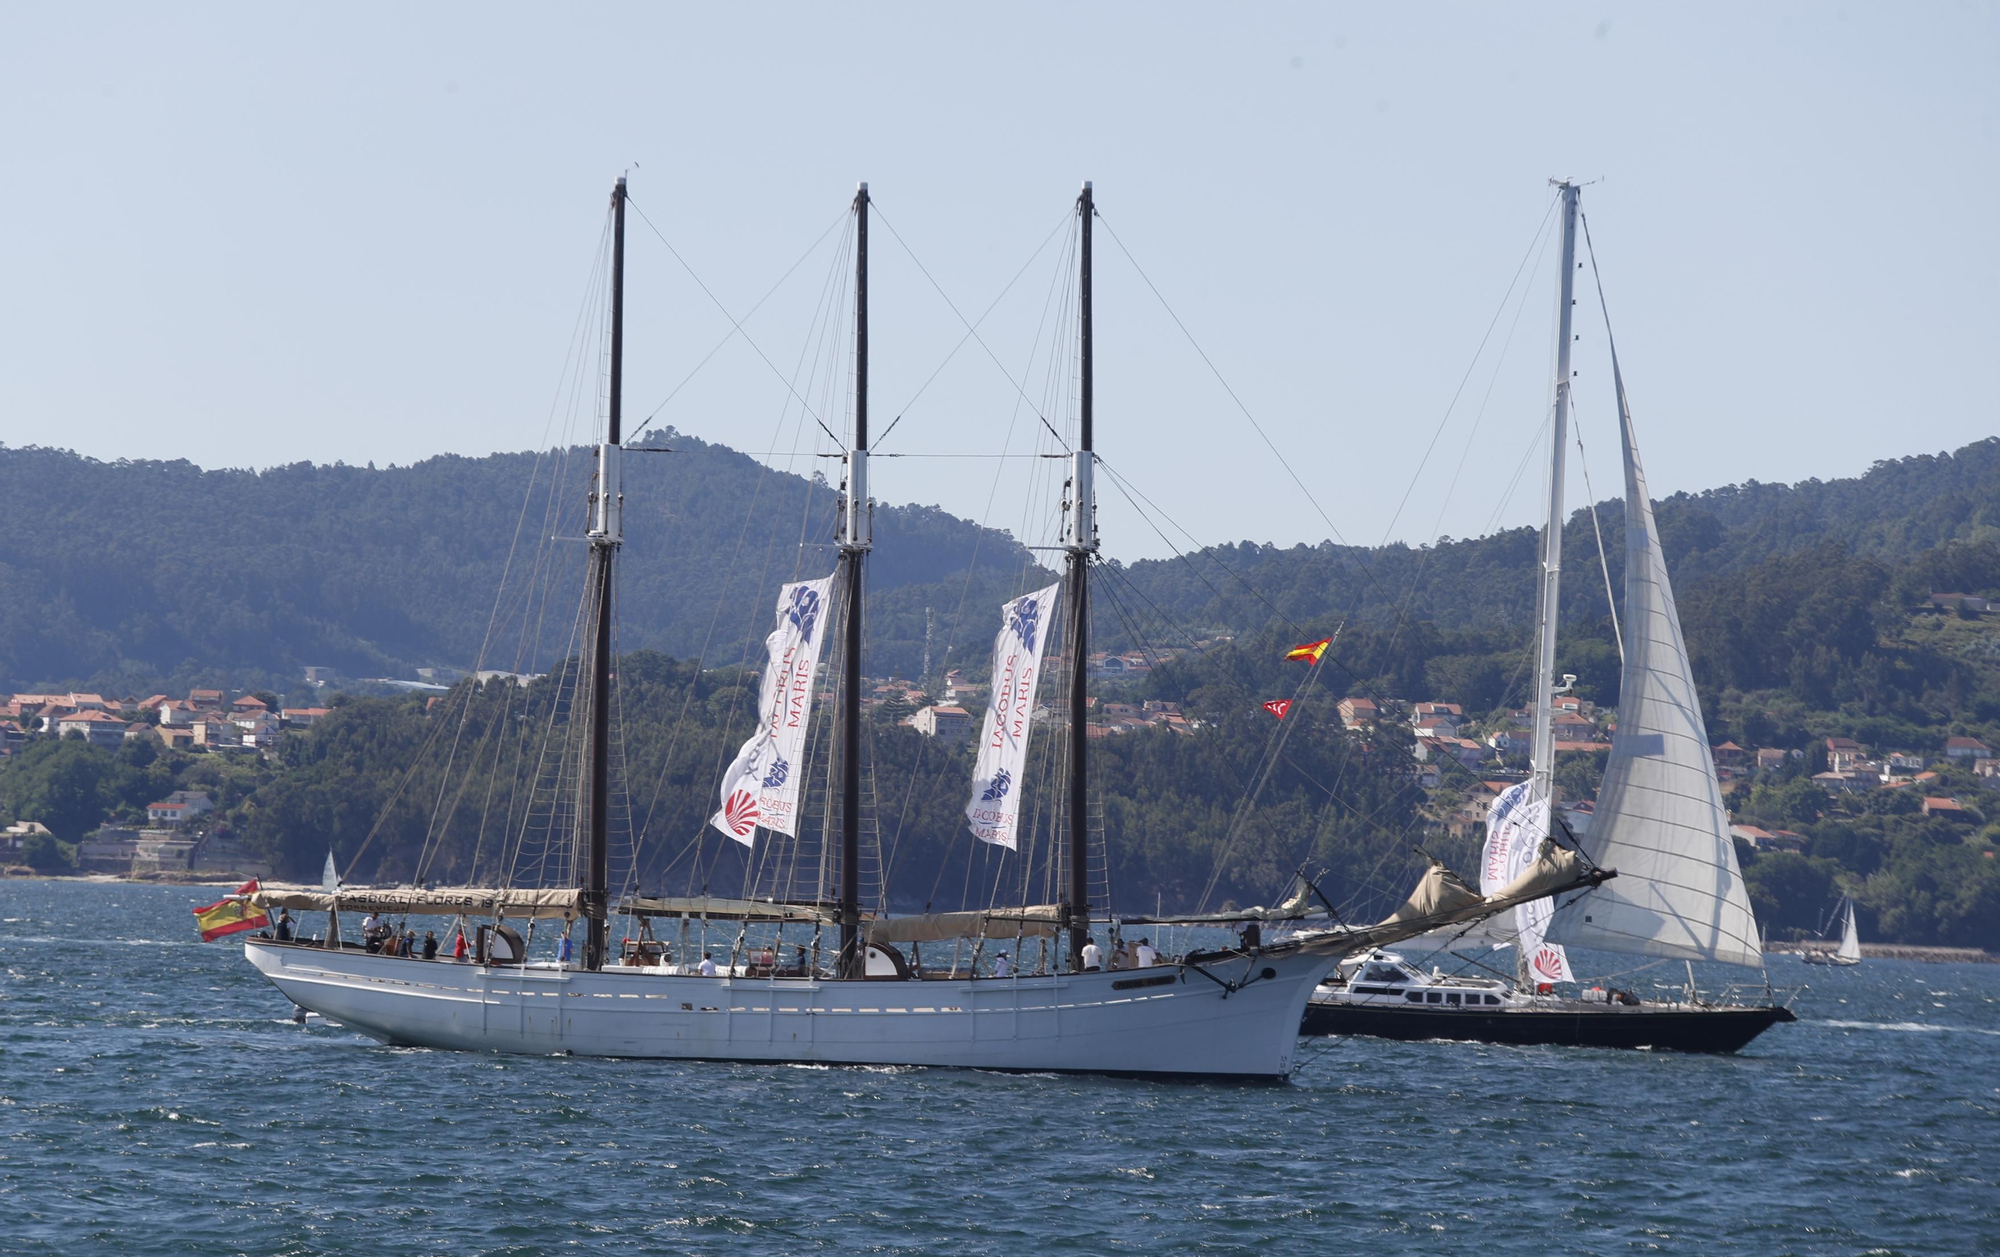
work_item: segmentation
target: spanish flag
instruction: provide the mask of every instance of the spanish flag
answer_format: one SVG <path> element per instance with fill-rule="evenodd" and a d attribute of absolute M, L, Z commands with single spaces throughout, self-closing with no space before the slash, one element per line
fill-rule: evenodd
<path fill-rule="evenodd" d="M 264 927 L 268 922 L 268 916 L 262 908 L 250 903 L 246 897 L 257 892 L 260 888 L 258 879 L 253 878 L 241 886 L 231 895 L 208 906 L 192 909 L 204 943 L 230 934 Z"/>
<path fill-rule="evenodd" d="M 1304 661 L 1314 664 L 1318 664 L 1333 639 L 1327 638 L 1293 648 L 1283 657 L 1287 661 Z"/>

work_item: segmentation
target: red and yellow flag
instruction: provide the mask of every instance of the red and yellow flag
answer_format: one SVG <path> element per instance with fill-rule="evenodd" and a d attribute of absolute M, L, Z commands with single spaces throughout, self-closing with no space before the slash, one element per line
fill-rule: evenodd
<path fill-rule="evenodd" d="M 253 878 L 238 888 L 234 894 L 205 907 L 192 909 L 204 943 L 230 934 L 264 927 L 269 922 L 265 910 L 251 903 L 244 897 L 256 893 L 260 888 L 258 879 Z"/>
<path fill-rule="evenodd" d="M 1285 654 L 1284 659 L 1288 661 L 1304 661 L 1317 664 L 1331 643 L 1332 638 L 1327 638 L 1293 648 Z"/>
<path fill-rule="evenodd" d="M 1292 701 L 1288 699 L 1275 699 L 1262 703 L 1263 709 L 1272 714 L 1277 718 L 1281 720 L 1286 716 Z"/>

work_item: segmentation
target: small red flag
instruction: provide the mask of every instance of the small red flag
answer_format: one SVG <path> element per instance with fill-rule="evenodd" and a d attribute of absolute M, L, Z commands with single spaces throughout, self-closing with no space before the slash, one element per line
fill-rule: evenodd
<path fill-rule="evenodd" d="M 1287 652 L 1284 657 L 1286 661 L 1305 661 L 1317 664 L 1331 643 L 1331 637 L 1296 647 Z"/>
<path fill-rule="evenodd" d="M 1268 700 L 1262 704 L 1264 710 L 1271 713 L 1275 717 L 1281 720 L 1286 716 L 1292 700 L 1282 699 Z"/>

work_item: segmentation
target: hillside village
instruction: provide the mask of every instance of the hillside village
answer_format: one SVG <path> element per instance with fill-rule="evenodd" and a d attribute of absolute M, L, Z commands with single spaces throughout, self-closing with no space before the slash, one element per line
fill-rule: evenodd
<path fill-rule="evenodd" d="M 249 822 L 269 790 L 281 787 L 317 725 L 349 702 L 397 702 L 427 720 L 460 680 L 529 686 L 533 677 L 432 668 L 416 682 L 365 681 L 360 689 L 404 693 L 403 699 L 361 699 L 322 669 L 313 669 L 297 692 L 309 705 L 286 705 L 272 692 L 195 687 L 182 696 L 119 697 L 84 691 L 14 693 L 0 703 L 0 766 L 37 746 L 80 741 L 122 764 L 153 767 L 157 798 L 130 785 L 100 807 L 69 808 L 51 833 L 48 806 L 17 795 L 0 833 L 0 867 L 165 879 L 265 875 L 278 857 L 267 819 L 261 839 Z M 1721 735 L 1710 747 L 1742 859 L 1756 891 L 1763 857 L 1808 861 L 1828 870 L 1827 855 L 1846 866 L 1839 837 L 1823 841 L 1828 826 L 1869 818 L 1921 821 L 1931 838 L 1993 859 L 1988 821 L 2000 815 L 2000 763 L 1986 728 L 1868 724 L 1827 711 L 1808 734 L 1794 720 L 1754 745 Z M 1364 685 L 1368 692 L 1311 701 L 1290 717 L 1342 732 L 1359 748 L 1395 746 L 1392 771 L 1417 788 L 1411 838 L 1421 833 L 1477 846 L 1493 796 L 1527 775 L 1534 705 L 1479 710 L 1448 693 L 1407 700 Z M 1255 723 L 1220 732 L 1228 707 L 1182 701 L 1188 677 L 1172 678 L 1173 651 L 1092 654 L 1088 730 L 1091 739 L 1254 737 Z M 926 682 L 895 675 L 865 678 L 864 709 L 877 728 L 899 726 L 965 754 L 991 697 L 989 683 L 950 667 Z M 1578 836 L 1591 829 L 1596 785 L 1617 737 L 1615 708 L 1568 692 L 1556 697 L 1553 723 L 1563 821 Z M 1921 603 L 1911 625 L 1984 648 L 1994 626 L 1986 598 L 1940 592 Z M 1232 638 L 1201 641 L 1183 664 L 1198 669 L 1231 656 Z M 1033 719 L 1048 728 L 1062 724 L 1059 686 L 1045 682 Z M 1761 726 L 1711 713 L 1709 727 L 1728 733 Z M 1815 900 L 1835 893 L 1823 880 L 1789 894 Z M 1885 727 L 1901 727 L 1910 739 L 1870 737 Z M 1051 655 L 1046 667 L 1060 677 L 1063 660 Z M 733 736 L 718 724 L 714 735 L 733 746 Z"/>

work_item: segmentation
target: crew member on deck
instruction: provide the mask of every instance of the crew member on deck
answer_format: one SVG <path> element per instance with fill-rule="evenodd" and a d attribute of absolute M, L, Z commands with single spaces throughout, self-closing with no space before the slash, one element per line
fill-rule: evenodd
<path fill-rule="evenodd" d="M 718 977 L 718 969 L 712 958 L 712 953 L 705 953 L 698 969 L 700 976 L 707 977 Z"/>
<path fill-rule="evenodd" d="M 1007 951 L 1003 950 L 997 954 L 992 966 L 992 976 L 996 978 L 1002 978 L 1011 977 L 1013 970 L 1013 966 Z"/>
<path fill-rule="evenodd" d="M 1134 953 L 1135 961 L 1135 967 L 1142 968 L 1152 967 L 1158 963 L 1158 952 L 1150 943 L 1149 938 L 1142 937 Z"/>
<path fill-rule="evenodd" d="M 439 942 L 433 930 L 426 930 L 421 953 L 425 960 L 435 960 L 439 950 Z"/>
<path fill-rule="evenodd" d="M 275 923 L 275 936 L 278 941 L 292 941 L 294 936 L 292 923 L 288 909 L 282 907 Z"/>
<path fill-rule="evenodd" d="M 1103 953 L 1095 941 L 1094 936 L 1088 936 L 1081 953 L 1081 958 L 1084 972 L 1101 971 L 1103 960 Z"/>

